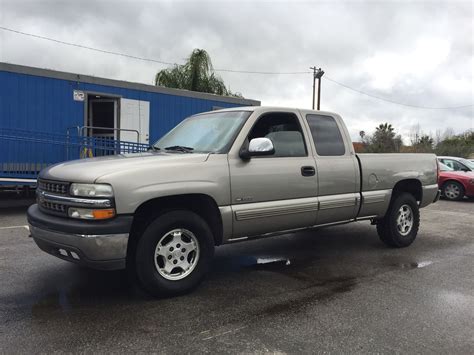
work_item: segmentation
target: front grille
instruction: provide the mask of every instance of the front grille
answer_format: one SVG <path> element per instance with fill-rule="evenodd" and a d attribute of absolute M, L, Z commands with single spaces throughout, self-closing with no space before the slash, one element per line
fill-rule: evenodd
<path fill-rule="evenodd" d="M 67 208 L 65 205 L 61 204 L 44 201 L 40 201 L 40 207 L 44 208 L 44 209 L 62 214 L 66 214 L 67 210 Z"/>
<path fill-rule="evenodd" d="M 68 195 L 69 184 L 70 183 L 53 181 L 43 180 L 40 179 L 38 182 L 38 188 L 43 191 L 54 194 L 64 195 Z"/>
<path fill-rule="evenodd" d="M 67 216 L 67 206 L 61 203 L 53 202 L 46 200 L 42 194 L 43 192 L 45 193 L 63 196 L 67 196 L 69 191 L 69 183 L 65 182 L 38 179 L 37 198 L 37 202 L 41 210 L 48 213 L 61 216 Z"/>

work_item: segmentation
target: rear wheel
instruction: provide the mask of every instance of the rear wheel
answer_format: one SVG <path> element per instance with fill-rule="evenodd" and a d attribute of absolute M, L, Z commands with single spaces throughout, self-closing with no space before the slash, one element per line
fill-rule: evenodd
<path fill-rule="evenodd" d="M 418 232 L 420 215 L 418 205 L 414 197 L 410 194 L 406 193 L 402 193 L 393 200 L 385 217 L 377 223 L 377 231 L 380 238 L 387 246 L 400 248 L 409 246 L 416 238 Z"/>
<path fill-rule="evenodd" d="M 463 199 L 465 193 L 464 188 L 461 184 L 455 181 L 447 181 L 443 186 L 443 194 L 447 199 L 455 201 L 458 201 Z"/>
<path fill-rule="evenodd" d="M 148 225 L 138 242 L 136 250 L 135 266 L 138 279 L 143 288 L 153 295 L 159 297 L 182 294 L 190 291 L 199 284 L 207 271 L 214 253 L 214 242 L 211 230 L 205 221 L 195 213 L 188 211 L 173 211 L 161 215 Z"/>

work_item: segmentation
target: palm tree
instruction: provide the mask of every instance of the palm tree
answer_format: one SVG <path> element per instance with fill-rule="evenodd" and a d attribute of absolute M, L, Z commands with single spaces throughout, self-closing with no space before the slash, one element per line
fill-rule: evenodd
<path fill-rule="evenodd" d="M 381 135 L 392 138 L 395 136 L 394 129 L 391 124 L 385 123 L 384 124 L 380 124 L 377 128 L 376 126 L 376 133 L 378 133 Z"/>
<path fill-rule="evenodd" d="M 182 65 L 174 65 L 172 68 L 164 69 L 157 73 L 155 77 L 155 85 L 201 92 L 211 93 L 221 95 L 243 97 L 238 93 L 232 93 L 225 85 L 222 79 L 213 72 L 213 68 L 210 56 L 204 49 L 194 49 L 186 63 Z"/>
<path fill-rule="evenodd" d="M 387 123 L 384 123 L 379 125 L 376 129 L 371 141 L 371 146 L 370 148 L 372 152 L 398 152 L 400 149 L 403 143 L 400 135 L 397 136 L 394 129 L 392 125 Z"/>

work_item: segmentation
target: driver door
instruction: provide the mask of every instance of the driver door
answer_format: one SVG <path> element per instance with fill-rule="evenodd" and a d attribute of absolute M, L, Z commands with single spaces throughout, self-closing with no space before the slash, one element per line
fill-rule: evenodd
<path fill-rule="evenodd" d="M 233 234 L 234 238 L 244 237 L 315 225 L 318 204 L 317 199 L 317 177 L 314 160 L 309 151 L 308 137 L 302 126 L 301 117 L 297 111 L 291 112 L 267 112 L 252 120 L 252 126 L 245 138 L 247 142 L 254 138 L 267 137 L 273 142 L 275 153 L 269 156 L 253 157 L 247 161 L 240 158 L 238 154 L 229 154 L 229 162 L 231 185 L 231 196 L 233 216 Z"/>

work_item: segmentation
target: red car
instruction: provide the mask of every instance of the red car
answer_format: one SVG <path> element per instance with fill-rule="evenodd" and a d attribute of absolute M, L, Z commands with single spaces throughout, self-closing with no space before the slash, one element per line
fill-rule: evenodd
<path fill-rule="evenodd" d="M 443 196 L 449 200 L 462 200 L 465 196 L 470 197 L 474 197 L 474 172 L 455 171 L 451 168 L 439 162 L 440 171 L 439 175 L 438 184 Z"/>

